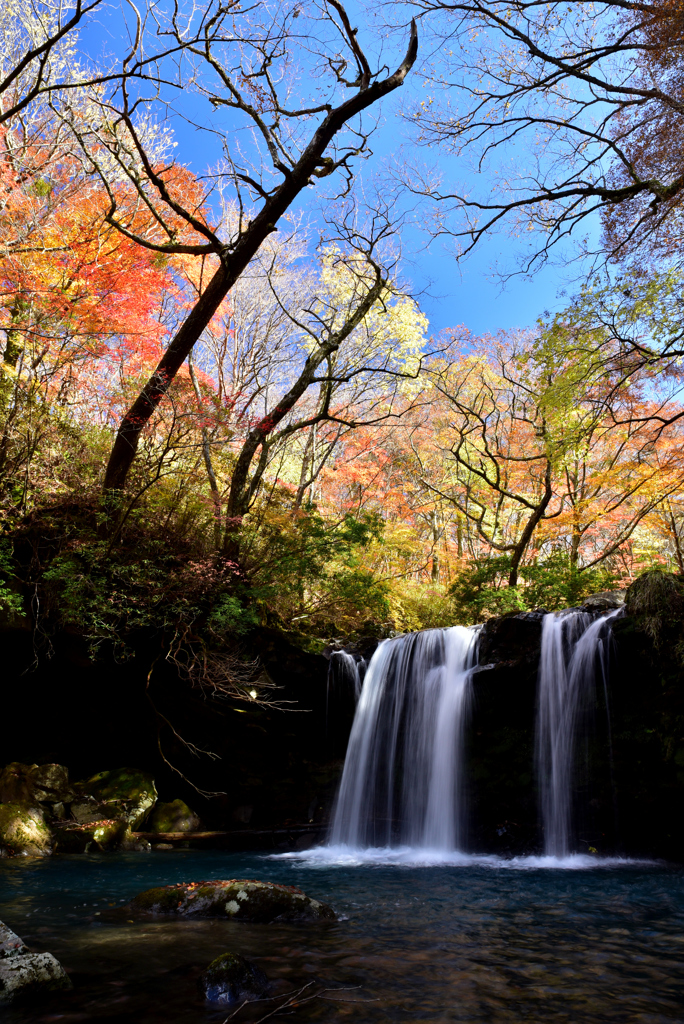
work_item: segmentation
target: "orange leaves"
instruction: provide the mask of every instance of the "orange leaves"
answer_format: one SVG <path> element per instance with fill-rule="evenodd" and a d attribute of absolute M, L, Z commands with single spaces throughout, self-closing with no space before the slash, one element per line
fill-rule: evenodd
<path fill-rule="evenodd" d="M 181 261 L 135 243 L 107 221 L 112 198 L 97 180 L 86 175 L 80 162 L 62 148 L 59 138 L 43 138 L 22 146 L 5 130 L 0 142 L 0 235 L 5 253 L 0 273 L 0 327 L 22 350 L 17 362 L 22 379 L 42 388 L 45 396 L 64 394 L 65 386 L 88 418 L 109 419 L 124 400 L 125 383 L 148 375 L 161 356 L 167 335 L 194 302 L 188 282 L 194 278 L 193 288 L 202 288 L 200 260 L 186 257 Z M 202 221 L 204 217 L 205 191 L 187 169 L 175 167 L 163 171 L 164 186 Z M 115 195 L 130 225 L 151 239 L 163 240 L 165 229 L 121 182 Z M 182 219 L 170 213 L 166 229 L 195 236 Z"/>

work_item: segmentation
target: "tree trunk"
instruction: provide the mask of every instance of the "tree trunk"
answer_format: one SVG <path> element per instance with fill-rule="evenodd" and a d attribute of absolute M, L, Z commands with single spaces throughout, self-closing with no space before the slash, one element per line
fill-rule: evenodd
<path fill-rule="evenodd" d="M 180 368 L 230 290 L 254 257 L 267 237 L 320 167 L 326 149 L 348 120 L 402 85 L 417 57 L 417 28 L 412 21 L 410 42 L 403 62 L 393 74 L 362 89 L 347 101 L 328 113 L 299 159 L 280 186 L 265 201 L 261 210 L 249 224 L 233 249 L 219 252 L 221 263 L 206 289 L 170 344 L 149 380 L 125 416 L 120 426 L 110 455 L 103 486 L 105 492 L 123 490 L 134 458 L 141 434 L 171 385 Z"/>
<path fill-rule="evenodd" d="M 202 451 L 214 507 L 214 540 L 217 551 L 221 545 L 221 537 L 222 521 L 220 492 L 212 461 L 209 434 L 205 426 L 202 426 Z M 188 368 L 198 404 L 198 409 L 201 415 L 202 409 L 202 397 L 197 379 L 191 353 L 188 357 Z"/>
<path fill-rule="evenodd" d="M 509 587 L 517 586 L 520 563 L 531 540 L 535 529 L 543 517 L 553 495 L 551 483 L 551 463 L 547 460 L 545 475 L 545 490 L 541 502 L 534 510 L 527 522 L 521 537 L 513 552 L 508 582 Z"/>
<path fill-rule="evenodd" d="M 299 377 L 288 391 L 278 402 L 249 432 L 233 469 L 226 511 L 227 521 L 226 538 L 231 557 L 235 558 L 235 547 L 230 530 L 238 530 L 242 519 L 248 510 L 252 499 L 266 467 L 264 456 L 268 437 L 289 413 L 312 383 L 318 368 L 360 324 L 386 288 L 386 283 L 376 268 L 376 281 L 341 328 L 314 352 L 309 355 Z M 249 477 L 251 464 L 259 447 L 262 447 L 262 458 L 250 482 Z M 324 410 L 316 418 L 321 419 L 325 417 Z"/>

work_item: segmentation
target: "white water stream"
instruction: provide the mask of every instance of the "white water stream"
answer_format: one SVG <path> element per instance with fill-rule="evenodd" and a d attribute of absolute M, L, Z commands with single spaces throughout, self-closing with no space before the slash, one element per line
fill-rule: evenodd
<path fill-rule="evenodd" d="M 547 856 L 562 858 L 570 856 L 572 843 L 573 795 L 578 732 L 583 712 L 595 698 L 596 688 L 600 684 L 606 696 L 608 646 L 610 641 L 610 621 L 620 612 L 612 611 L 596 619 L 580 610 L 557 614 L 547 614 L 543 621 L 539 678 L 536 756 L 544 837 L 544 851 Z"/>
<path fill-rule="evenodd" d="M 381 642 L 373 656 L 364 680 L 349 741 L 342 780 L 332 822 L 329 841 L 331 845 L 355 848 L 408 846 L 414 849 L 450 851 L 460 849 L 464 836 L 463 739 L 469 703 L 471 669 L 474 665 L 477 631 L 461 627 L 440 630 L 428 630 Z"/>

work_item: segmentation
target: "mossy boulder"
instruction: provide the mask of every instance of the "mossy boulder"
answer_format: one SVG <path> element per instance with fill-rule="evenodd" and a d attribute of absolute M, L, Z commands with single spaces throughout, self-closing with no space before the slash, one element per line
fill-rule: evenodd
<path fill-rule="evenodd" d="M 88 807 L 100 818 L 119 818 L 127 822 L 133 830 L 140 826 L 158 798 L 153 776 L 131 767 L 100 772 L 89 779 L 75 784 L 74 788 L 82 799 L 83 808 L 77 803 L 71 807 L 73 816 L 82 823 L 87 823 Z"/>
<path fill-rule="evenodd" d="M 148 831 L 158 833 L 191 832 L 197 831 L 200 825 L 200 819 L 183 800 L 177 799 L 171 802 L 157 803 L 148 821 L 147 826 Z"/>
<path fill-rule="evenodd" d="M 633 618 L 637 627 L 649 636 L 656 650 L 664 645 L 668 647 L 679 647 L 684 631 L 684 577 L 657 569 L 653 569 L 642 574 L 631 584 L 626 593 L 625 608 L 627 615 Z"/>
<path fill-rule="evenodd" d="M 61 817 L 65 814 L 64 805 L 72 800 L 74 795 L 69 786 L 68 771 L 64 766 L 57 764 L 33 765 L 14 762 L 5 766 L 0 772 L 0 803 L 17 803 L 29 806 L 40 806 L 52 817 Z"/>
<path fill-rule="evenodd" d="M 234 952 L 226 952 L 211 962 L 199 980 L 199 987 L 206 1000 L 219 1005 L 231 1004 L 245 999 L 258 997 L 266 991 L 268 981 L 264 973 L 251 961 Z"/>
<path fill-rule="evenodd" d="M 119 819 L 103 819 L 98 821 L 82 824 L 75 822 L 65 822 L 56 827 L 55 832 L 56 843 L 55 852 L 60 853 L 84 853 L 92 851 L 99 852 L 121 849 L 127 841 L 134 840 L 125 820 Z"/>
<path fill-rule="evenodd" d="M 330 906 L 309 897 L 299 889 L 274 883 L 249 880 L 220 880 L 177 884 L 150 889 L 136 896 L 127 907 L 129 911 L 155 915 L 172 915 L 182 917 L 216 917 L 255 923 L 335 921 L 337 916 Z"/>
<path fill-rule="evenodd" d="M 45 822 L 41 808 L 34 808 L 18 803 L 1 803 L 0 808 L 0 846 L 8 856 L 45 856 L 51 854 L 52 842 L 51 833 Z"/>

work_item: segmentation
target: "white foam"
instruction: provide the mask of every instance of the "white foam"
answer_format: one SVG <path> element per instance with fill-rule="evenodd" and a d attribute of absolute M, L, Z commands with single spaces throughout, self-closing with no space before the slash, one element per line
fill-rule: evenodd
<path fill-rule="evenodd" d="M 301 867 L 359 867 L 372 866 L 429 867 L 449 866 L 456 867 L 482 867 L 494 869 L 536 870 L 540 869 L 563 870 L 588 870 L 640 866 L 654 866 L 655 861 L 602 856 L 587 854 L 572 854 L 564 857 L 542 856 L 525 856 L 506 858 L 494 855 L 464 853 L 457 851 L 447 852 L 441 849 L 416 848 L 407 846 L 391 847 L 356 848 L 346 845 L 317 846 L 304 851 L 270 855 L 269 859 L 294 861 Z"/>

